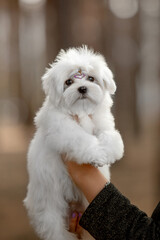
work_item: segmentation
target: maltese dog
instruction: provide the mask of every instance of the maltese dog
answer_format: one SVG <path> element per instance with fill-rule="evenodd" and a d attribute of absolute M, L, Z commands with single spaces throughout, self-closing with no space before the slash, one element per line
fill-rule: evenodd
<path fill-rule="evenodd" d="M 54 62 L 46 72 L 42 78 L 42 83 L 46 98 L 42 107 L 35 117 L 36 133 L 30 145 L 28 155 L 28 165 L 29 179 L 28 192 L 24 202 L 28 212 L 31 222 L 41 239 L 50 240 L 74 240 L 78 239 L 75 234 L 69 232 L 69 225 L 70 203 L 75 202 L 80 203 L 87 208 L 87 201 L 80 190 L 75 186 L 70 177 L 61 156 L 64 154 L 70 159 L 74 159 L 78 164 L 88 163 L 100 168 L 109 181 L 109 165 L 120 159 L 123 155 L 123 142 L 119 133 L 115 128 L 114 118 L 111 112 L 112 101 L 111 95 L 115 93 L 116 87 L 112 73 L 108 67 L 103 56 L 84 46 L 77 48 L 71 48 L 66 51 L 61 50 Z M 86 231 L 84 231 L 82 239 L 92 239 Z M 78 122 L 74 119 L 78 117 Z"/>

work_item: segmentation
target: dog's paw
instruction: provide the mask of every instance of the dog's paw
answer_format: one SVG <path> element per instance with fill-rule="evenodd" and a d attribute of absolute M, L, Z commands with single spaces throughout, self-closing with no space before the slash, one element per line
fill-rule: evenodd
<path fill-rule="evenodd" d="M 100 147 L 99 153 L 96 159 L 92 160 L 90 164 L 97 168 L 99 167 L 103 167 L 104 165 L 108 164 L 108 157 L 107 153 L 103 147 Z"/>
<path fill-rule="evenodd" d="M 123 142 L 121 136 L 119 132 L 115 130 L 116 131 L 106 131 L 100 134 L 99 138 L 100 144 L 102 148 L 105 153 L 106 157 L 106 164 L 111 164 L 123 157 L 124 147 Z M 103 159 L 102 162 L 103 164 Z"/>

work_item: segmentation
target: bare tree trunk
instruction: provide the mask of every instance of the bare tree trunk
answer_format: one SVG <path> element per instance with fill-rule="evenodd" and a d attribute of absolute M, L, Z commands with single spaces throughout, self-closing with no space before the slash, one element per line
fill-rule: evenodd
<path fill-rule="evenodd" d="M 32 121 L 34 115 L 36 110 L 40 107 L 41 99 L 42 99 L 41 80 L 40 80 L 45 68 L 46 64 L 46 43 L 45 20 L 45 4 L 32 7 L 21 4 L 20 7 L 20 18 L 19 33 L 20 55 L 21 82 L 22 96 L 24 100 L 28 107 L 28 118 L 29 122 Z"/>

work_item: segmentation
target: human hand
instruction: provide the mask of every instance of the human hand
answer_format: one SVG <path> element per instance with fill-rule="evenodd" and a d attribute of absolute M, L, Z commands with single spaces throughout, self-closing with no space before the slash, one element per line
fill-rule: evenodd
<path fill-rule="evenodd" d="M 89 164 L 79 164 L 74 161 L 74 159 L 67 159 L 66 155 L 64 154 L 63 153 L 62 158 L 72 179 L 77 186 L 84 194 L 88 201 L 89 202 L 91 202 L 95 197 L 103 188 L 107 182 L 107 180 L 99 170 L 93 166 Z"/>
<path fill-rule="evenodd" d="M 95 167 L 89 164 L 80 164 L 76 163 L 76 160 L 72 159 L 68 159 L 66 155 L 67 154 L 62 154 L 61 156 L 67 168 L 69 174 L 72 179 L 77 186 L 78 186 L 82 183 L 80 182 L 84 182 L 85 185 L 85 178 L 91 170 L 93 173 L 93 171 L 97 171 Z"/>

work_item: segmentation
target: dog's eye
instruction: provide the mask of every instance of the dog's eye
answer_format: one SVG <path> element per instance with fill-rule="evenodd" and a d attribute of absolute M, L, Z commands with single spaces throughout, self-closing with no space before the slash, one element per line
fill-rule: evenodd
<path fill-rule="evenodd" d="M 65 81 L 65 83 L 68 87 L 69 86 L 73 83 L 73 80 L 71 79 L 69 79 Z"/>
<path fill-rule="evenodd" d="M 87 79 L 92 82 L 94 81 L 94 77 L 90 76 L 89 75 Z"/>

